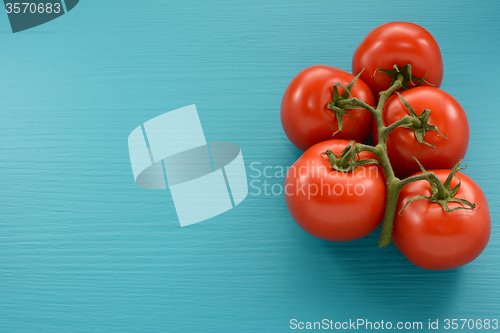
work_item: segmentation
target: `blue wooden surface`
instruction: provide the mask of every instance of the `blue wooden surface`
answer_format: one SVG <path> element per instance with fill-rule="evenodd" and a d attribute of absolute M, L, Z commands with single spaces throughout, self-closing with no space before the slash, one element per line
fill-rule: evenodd
<path fill-rule="evenodd" d="M 83 0 L 70 13 L 44 25 L 16 34 L 11 33 L 6 15 L 0 14 L 0 180 L 0 332 L 277 332 L 290 330 L 290 318 L 302 321 L 365 319 L 373 321 L 418 321 L 439 320 L 441 329 L 445 318 L 500 319 L 500 271 L 498 146 L 499 138 L 499 79 L 500 1 L 453 2 L 343 1 L 303 2 L 299 1 L 199 2 Z M 312 64 L 329 64 L 348 70 L 354 49 L 366 34 L 379 24 L 395 20 L 408 20 L 426 27 L 440 44 L 446 69 L 442 88 L 456 97 L 467 112 L 472 130 L 466 172 L 481 185 L 490 202 L 493 226 L 491 241 L 482 256 L 464 268 L 441 272 L 424 271 L 410 264 L 393 245 L 381 250 L 376 245 L 379 231 L 352 243 L 332 243 L 316 239 L 303 232 L 288 215 L 282 195 L 257 195 L 253 188 L 245 201 L 225 214 L 186 228 L 180 228 L 169 191 L 144 190 L 134 184 L 128 155 L 127 136 L 136 126 L 164 112 L 195 103 L 208 141 L 231 141 L 241 146 L 250 182 L 257 173 L 249 167 L 254 161 L 272 167 L 289 166 L 301 153 L 288 142 L 280 126 L 279 110 L 282 93 L 294 74 Z M 283 178 L 267 178 L 270 184 L 282 184 Z"/>

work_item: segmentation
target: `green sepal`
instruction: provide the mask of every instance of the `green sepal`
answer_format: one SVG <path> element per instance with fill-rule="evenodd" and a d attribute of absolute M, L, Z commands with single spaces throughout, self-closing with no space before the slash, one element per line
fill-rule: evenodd
<path fill-rule="evenodd" d="M 363 165 L 372 164 L 380 164 L 379 160 L 373 159 L 368 159 L 360 160 L 358 151 L 354 147 L 356 141 L 351 141 L 342 151 L 341 153 L 337 155 L 331 149 L 321 153 L 322 155 L 326 155 L 329 159 L 330 164 L 333 169 L 340 172 L 349 172 L 354 170 L 358 167 Z M 349 155 L 348 159 L 344 158 Z"/>
<path fill-rule="evenodd" d="M 333 87 L 333 91 L 332 102 L 328 103 L 333 105 L 337 104 L 336 103 L 340 98 L 339 92 L 337 87 L 335 84 Z"/>
<path fill-rule="evenodd" d="M 345 110 L 345 109 L 350 109 L 348 108 L 342 109 L 342 108 L 335 106 L 331 106 L 329 105 L 328 107 L 335 112 L 336 119 L 338 124 L 338 130 L 335 132 L 334 132 L 332 136 L 333 136 L 342 130 L 343 126 L 343 115 L 346 114 L 352 117 L 354 116 Z"/>
<path fill-rule="evenodd" d="M 413 156 L 413 158 L 417 163 L 418 164 L 420 169 L 421 169 L 422 173 L 428 173 L 421 163 L 419 162 L 417 158 Z"/>
<path fill-rule="evenodd" d="M 444 184 L 444 186 L 449 188 L 451 186 L 451 182 L 453 178 L 453 176 L 456 176 L 459 180 L 459 184 L 455 187 L 459 187 L 461 183 L 461 181 L 459 177 L 455 175 L 457 171 L 464 170 L 467 168 L 467 165 L 463 165 L 465 166 L 461 168 L 459 167 L 461 163 L 457 163 L 452 169 L 446 180 Z M 456 191 L 455 192 L 456 194 Z"/>
<path fill-rule="evenodd" d="M 333 136 L 342 130 L 343 126 L 343 116 L 346 114 L 354 118 L 354 116 L 345 110 L 356 109 L 360 108 L 350 105 L 345 106 L 341 107 L 338 106 L 337 102 L 341 100 L 352 98 L 351 91 L 354 85 L 360 76 L 364 69 L 359 73 L 359 74 L 355 76 L 353 80 L 347 85 L 347 87 L 340 83 L 335 83 L 333 86 L 333 90 L 332 101 L 327 104 L 327 108 L 335 112 L 335 114 L 338 126 L 338 130 L 331 136 Z M 341 96 L 338 90 L 338 86 L 344 89 L 344 91 Z"/>
<path fill-rule="evenodd" d="M 413 197 L 405 203 L 404 207 L 397 213 L 400 215 L 401 215 L 401 212 L 412 202 L 417 201 L 415 200 L 425 199 L 429 200 L 430 198 L 423 195 L 418 195 L 414 197 Z"/>
<path fill-rule="evenodd" d="M 451 170 L 444 184 L 441 185 L 444 187 L 444 197 L 439 197 L 438 185 L 432 180 L 428 180 L 431 190 L 431 196 L 418 195 L 412 198 L 405 203 L 404 207 L 398 212 L 399 216 L 401 213 L 411 202 L 422 199 L 428 200 L 432 202 L 440 204 L 446 212 L 453 212 L 461 209 L 472 210 L 476 209 L 476 204 L 472 203 L 465 199 L 455 197 L 461 185 L 461 179 L 455 174 L 460 170 L 464 170 L 465 168 L 461 168 L 459 167 L 462 161 L 460 160 Z M 458 177 L 459 183 L 455 187 L 451 188 L 451 182 L 454 177 Z M 463 206 L 456 207 L 452 209 L 449 208 L 448 204 L 453 202 L 462 204 Z M 417 162 L 423 173 L 428 173 L 419 161 L 414 157 L 412 158 Z"/>
<path fill-rule="evenodd" d="M 350 96 L 352 99 L 352 96 L 350 92 L 350 89 L 353 87 L 349 88 L 345 86 L 341 83 L 337 83 L 333 86 L 335 90 L 337 88 L 335 87 L 340 87 L 344 89 L 344 91 L 340 97 L 339 99 L 348 99 Z M 352 84 L 352 81 L 351 82 Z"/>
<path fill-rule="evenodd" d="M 330 165 L 334 165 L 336 163 L 337 155 L 331 150 L 329 149 L 324 152 L 320 153 L 323 155 L 326 155 L 329 159 Z"/>
<path fill-rule="evenodd" d="M 356 167 L 364 165 L 372 164 L 376 164 L 380 165 L 380 162 L 378 160 L 374 159 L 365 159 L 363 160 L 357 160 L 356 163 Z"/>
<path fill-rule="evenodd" d="M 439 132 L 437 126 L 429 124 L 428 122 L 431 110 L 425 109 L 420 116 L 417 116 L 409 103 L 403 98 L 399 92 L 397 92 L 398 96 L 405 106 L 409 112 L 411 117 L 417 121 L 407 124 L 400 125 L 400 127 L 406 128 L 410 129 L 414 131 L 415 137 L 420 144 L 424 144 L 432 148 L 435 148 L 435 146 L 425 141 L 426 132 L 431 130 L 435 131 L 438 135 L 442 136 L 446 141 L 447 139 L 446 135 Z M 417 123 L 418 125 L 414 124 Z"/>
<path fill-rule="evenodd" d="M 412 202 L 417 200 L 424 199 L 429 200 L 429 201 L 441 204 L 442 208 L 447 212 L 453 212 L 462 209 L 469 210 L 473 210 L 476 208 L 476 204 L 474 204 L 464 199 L 456 198 L 450 198 L 446 200 L 444 200 L 436 201 L 432 199 L 432 196 L 427 197 L 423 195 L 417 195 L 406 202 L 404 206 L 399 212 L 398 214 L 401 215 L 401 212 Z M 464 206 L 461 206 L 450 209 L 448 205 L 451 202 L 455 202 L 463 204 Z M 468 207 L 464 207 L 466 206 L 470 206 Z"/>
<path fill-rule="evenodd" d="M 441 203 L 445 211 L 449 212 L 453 212 L 462 209 L 469 210 L 473 210 L 476 208 L 476 204 L 474 204 L 467 200 L 458 198 L 450 198 L 450 199 L 446 201 Z M 449 208 L 448 205 L 449 202 L 456 202 L 470 207 L 459 206 L 452 209 Z"/>
<path fill-rule="evenodd" d="M 417 77 L 412 75 L 412 67 L 410 64 L 406 64 L 406 65 L 400 68 L 396 65 L 394 65 L 392 70 L 384 69 L 383 68 L 375 70 L 374 77 L 377 72 L 383 73 L 391 77 L 392 80 L 390 85 L 392 86 L 397 79 L 398 74 L 403 74 L 404 80 L 403 78 L 402 87 L 404 90 L 408 90 L 410 88 L 408 82 L 412 83 L 412 87 L 416 87 L 420 86 L 424 83 L 433 86 L 435 85 L 430 83 L 425 80 L 429 72 L 422 78 Z M 414 83 L 415 80 L 418 83 Z"/>
<path fill-rule="evenodd" d="M 341 97 L 345 99 L 347 99 L 349 95 L 352 99 L 351 91 L 354 85 L 364 70 L 364 68 L 363 68 L 348 85 L 345 89 L 345 90 L 342 96 Z M 339 83 L 338 83 L 339 85 L 341 84 Z"/>
<path fill-rule="evenodd" d="M 354 146 L 355 142 L 354 140 L 351 140 L 349 144 L 343 149 L 339 155 L 339 157 L 341 157 L 345 155 L 350 151 L 353 146 Z"/>

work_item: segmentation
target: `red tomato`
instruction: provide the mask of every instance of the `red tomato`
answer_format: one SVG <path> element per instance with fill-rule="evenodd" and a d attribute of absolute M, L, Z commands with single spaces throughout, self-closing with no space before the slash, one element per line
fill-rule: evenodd
<path fill-rule="evenodd" d="M 354 140 L 358 142 L 365 142 L 369 136 L 371 128 L 372 117 L 371 113 L 364 109 L 347 110 L 353 117 L 346 115 L 342 116 L 344 122 L 342 131 L 332 136 L 338 129 L 338 125 L 335 112 L 327 108 L 328 103 L 332 101 L 333 84 L 340 83 L 346 86 L 353 80 L 354 76 L 340 69 L 331 66 L 315 65 L 302 70 L 291 82 L 284 93 L 281 106 L 281 120 L 284 131 L 291 142 L 302 151 L 319 142 L 334 138 Z M 373 95 L 367 85 L 358 78 L 350 94 L 371 105 L 375 105 Z M 339 87 L 340 95 L 344 90 Z"/>
<path fill-rule="evenodd" d="M 354 171 L 346 173 L 336 171 L 331 167 L 327 156 L 320 154 L 329 149 L 338 154 L 351 142 L 335 139 L 316 144 L 305 152 L 292 166 L 288 171 L 285 182 L 285 198 L 289 212 L 298 225 L 308 233 L 319 238 L 332 241 L 348 241 L 361 238 L 369 234 L 377 228 L 383 218 L 386 198 L 386 187 L 382 169 L 379 165 L 371 164 L 357 167 Z M 375 158 L 373 154 L 366 152 L 360 152 L 360 159 Z"/>
<path fill-rule="evenodd" d="M 465 156 L 469 141 L 469 126 L 466 114 L 460 104 L 449 94 L 435 87 L 417 87 L 405 91 L 400 94 L 410 105 L 417 115 L 421 115 L 424 109 L 431 109 L 428 124 L 437 126 L 440 133 L 446 135 L 447 139 L 433 131 L 427 131 L 424 141 L 436 147 L 435 148 L 419 143 L 416 138 L 413 130 L 405 128 L 397 128 L 390 133 L 387 140 L 387 151 L 393 169 L 398 177 L 404 178 L 421 170 L 413 159 L 414 155 L 426 169 L 450 169 Z M 386 102 L 383 113 L 383 119 L 386 126 L 391 124 L 409 113 L 399 96 L 393 95 Z M 374 126 L 373 138 L 375 146 L 378 142 L 376 126 Z"/>
<path fill-rule="evenodd" d="M 352 72 L 356 75 L 364 69 L 365 69 L 360 78 L 370 87 L 373 93 L 377 98 L 380 92 L 388 89 L 392 79 L 387 75 L 383 73 L 374 74 L 377 69 L 383 69 L 392 70 L 395 64 L 401 68 L 407 64 L 412 65 L 412 75 L 423 79 L 428 74 L 425 80 L 439 88 L 443 75 L 443 63 L 441 53 L 437 42 L 429 32 L 417 24 L 406 22 L 391 22 L 382 25 L 371 31 L 364 39 L 357 48 L 354 54 L 352 64 Z M 412 84 L 408 83 L 411 88 Z"/>
<path fill-rule="evenodd" d="M 442 270 L 455 268 L 466 264 L 477 258 L 485 248 L 489 240 L 491 229 L 491 219 L 488 204 L 485 196 L 478 185 L 469 177 L 457 171 L 457 175 L 461 180 L 461 186 L 455 197 L 465 199 L 477 205 L 474 210 L 461 209 L 453 212 L 446 212 L 440 204 L 421 199 L 410 203 L 401 213 L 395 217 L 392 239 L 397 248 L 415 265 L 425 269 L 434 270 Z M 417 195 L 431 196 L 430 187 L 428 181 L 419 181 L 406 185 L 400 192 L 397 211 L 401 210 L 409 199 Z M 444 183 L 451 170 L 432 170 Z M 462 206 L 458 203 L 449 203 L 449 209 Z M 456 186 L 459 181 L 455 176 L 450 187 Z"/>

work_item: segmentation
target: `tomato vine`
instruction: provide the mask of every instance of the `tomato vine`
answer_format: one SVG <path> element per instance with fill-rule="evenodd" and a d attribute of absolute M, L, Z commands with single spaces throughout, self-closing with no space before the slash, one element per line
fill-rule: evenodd
<path fill-rule="evenodd" d="M 337 160 L 352 161 L 356 159 L 355 155 L 363 151 L 367 151 L 376 155 L 386 177 L 387 195 L 386 205 L 379 246 L 384 247 L 390 244 L 399 194 L 404 185 L 421 180 L 427 180 L 436 191 L 432 198 L 424 198 L 436 202 L 440 202 L 445 208 L 448 202 L 460 202 L 468 206 L 463 209 L 474 209 L 475 205 L 463 199 L 457 199 L 453 197 L 459 188 L 451 189 L 443 184 L 434 172 L 427 172 L 422 168 L 423 173 L 403 179 L 396 177 L 389 159 L 387 151 L 387 139 L 390 132 L 399 127 L 405 127 L 413 130 L 418 141 L 422 144 L 432 146 L 424 141 L 425 131 L 433 130 L 440 134 L 437 127 L 427 123 L 431 110 L 426 109 L 419 117 L 415 113 L 398 92 L 399 97 L 408 109 L 410 115 L 405 116 L 389 126 L 385 126 L 382 117 L 382 113 L 386 100 L 396 91 L 401 88 L 407 79 L 411 80 L 411 65 L 405 65 L 406 73 L 399 73 L 388 89 L 381 92 L 377 107 L 375 108 L 354 97 L 338 100 L 336 103 L 339 108 L 357 108 L 361 107 L 369 111 L 373 116 L 377 125 L 378 133 L 378 143 L 375 147 L 364 144 L 354 144 L 333 160 L 328 152 L 324 152 L 330 157 L 331 165 L 335 168 L 338 164 Z M 457 171 L 461 160 L 450 173 L 451 178 Z M 360 76 L 358 74 L 354 81 Z M 398 69 L 395 64 L 394 69 Z M 349 91 L 348 86 L 345 91 Z"/>

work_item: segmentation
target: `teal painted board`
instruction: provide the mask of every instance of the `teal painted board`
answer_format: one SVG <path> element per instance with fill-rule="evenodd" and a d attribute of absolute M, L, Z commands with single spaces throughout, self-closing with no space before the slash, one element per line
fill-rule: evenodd
<path fill-rule="evenodd" d="M 341 1 L 302 2 L 298 1 L 87 1 L 81 1 L 68 14 L 35 28 L 13 34 L 6 15 L 0 15 L 1 62 L 0 109 L 0 332 L 290 332 L 290 320 L 347 322 L 360 319 L 376 322 L 422 322 L 426 331 L 429 321 L 439 320 L 439 331 L 444 331 L 444 319 L 500 319 L 499 178 L 497 174 L 500 115 L 495 102 L 499 95 L 500 1 L 453 2 Z M 489 245 L 477 261 L 456 270 L 436 272 L 422 270 L 409 263 L 393 245 L 381 250 L 376 246 L 380 229 L 363 239 L 348 243 L 333 243 L 316 239 L 302 231 L 289 216 L 282 194 L 274 195 L 284 179 L 279 170 L 291 165 L 300 154 L 282 132 L 279 115 L 281 97 L 289 81 L 302 69 L 313 64 L 333 65 L 349 71 L 353 51 L 365 35 L 378 24 L 395 20 L 408 20 L 422 25 L 434 35 L 442 50 L 445 72 L 442 88 L 456 97 L 468 114 L 471 130 L 466 173 L 481 185 L 491 206 L 493 229 Z M 226 213 L 181 229 L 170 192 L 141 189 L 134 182 L 127 143 L 128 136 L 137 126 L 163 113 L 195 103 L 207 142 L 232 142 L 241 147 L 250 186 L 247 199 Z"/>

